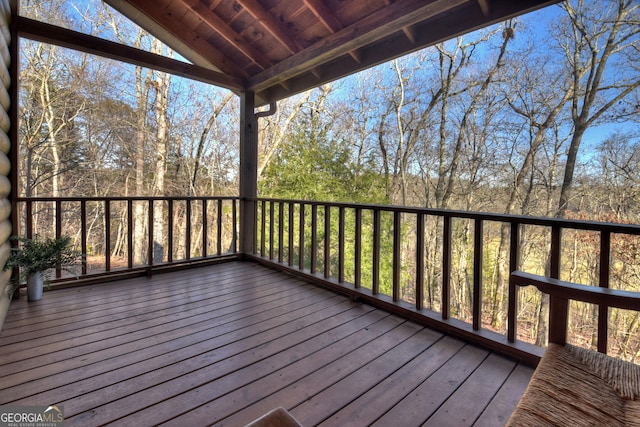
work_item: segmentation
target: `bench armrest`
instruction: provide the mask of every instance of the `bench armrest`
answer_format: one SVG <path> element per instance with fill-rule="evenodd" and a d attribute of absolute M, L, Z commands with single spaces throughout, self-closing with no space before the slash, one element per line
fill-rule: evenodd
<path fill-rule="evenodd" d="M 542 292 L 550 296 L 549 320 L 549 341 L 564 345 L 566 341 L 568 314 L 568 301 L 573 300 L 594 304 L 604 308 L 612 307 L 629 310 L 640 311 L 640 292 L 625 291 L 578 284 L 519 271 L 513 271 L 509 281 L 510 293 L 515 293 L 516 286 L 535 286 Z M 515 313 L 510 316 L 510 321 L 515 321 Z M 510 339 L 513 338 L 514 333 L 510 333 Z"/>

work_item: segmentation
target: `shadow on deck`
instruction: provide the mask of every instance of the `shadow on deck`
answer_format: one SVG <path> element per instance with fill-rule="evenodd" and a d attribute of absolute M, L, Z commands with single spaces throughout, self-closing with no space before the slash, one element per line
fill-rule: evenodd
<path fill-rule="evenodd" d="M 0 338 L 0 404 L 35 405 L 63 405 L 66 426 L 118 425 L 241 426 L 278 406 L 285 407 L 303 426 L 333 426 L 504 425 L 526 387 L 534 369 L 459 340 L 251 262 L 231 262 L 218 265 L 103 284 L 45 292 L 42 301 L 27 303 L 26 298 L 13 302 Z"/>

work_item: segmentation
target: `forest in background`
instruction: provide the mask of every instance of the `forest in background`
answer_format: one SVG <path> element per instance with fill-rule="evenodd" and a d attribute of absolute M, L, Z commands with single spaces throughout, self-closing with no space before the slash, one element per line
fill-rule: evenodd
<path fill-rule="evenodd" d="M 259 120 L 259 196 L 297 199 L 382 204 L 580 219 L 640 224 L 640 97 L 640 4 L 632 0 L 585 1 L 573 0 L 438 45 L 279 102 L 276 114 Z M 238 98 L 227 91 L 173 76 L 45 44 L 21 40 L 19 184 L 24 197 L 67 196 L 237 195 L 238 189 Z M 178 57 L 170 49 L 99 2 L 53 0 L 40 2 L 22 1 L 22 15 L 107 38 L 167 56 Z M 562 278 L 593 285 L 598 268 L 588 234 L 574 237 Z M 505 290 L 508 233 L 498 228 L 489 243 L 493 254 L 484 274 L 490 277 L 486 291 L 495 301 Z M 636 238 L 622 240 L 618 256 L 625 268 L 614 269 L 616 286 L 640 291 L 640 250 Z M 620 333 L 628 359 L 640 358 L 639 344 L 627 342 L 638 331 L 638 315 L 619 315 L 612 328 Z M 533 341 L 542 340 L 544 300 L 536 295 L 525 298 Z M 463 263 L 458 263 L 453 285 L 462 299 L 469 281 Z M 154 220 L 155 240 L 165 240 L 166 217 L 159 213 Z M 144 234 L 144 205 L 135 205 L 136 233 Z M 144 263 L 144 247 L 138 247 L 136 262 Z M 578 307 L 588 319 L 592 309 Z M 437 249 L 433 252 L 431 266 L 437 265 Z M 388 276 L 389 265 L 383 265 L 381 275 Z M 487 304 L 496 312 L 501 304 Z M 415 273 L 406 271 L 407 283 Z"/>

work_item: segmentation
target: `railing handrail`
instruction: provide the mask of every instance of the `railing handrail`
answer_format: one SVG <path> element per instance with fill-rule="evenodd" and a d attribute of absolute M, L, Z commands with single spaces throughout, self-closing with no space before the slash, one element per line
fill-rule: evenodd
<path fill-rule="evenodd" d="M 184 201 L 191 200 L 195 201 L 210 200 L 239 200 L 239 196 L 65 196 L 53 197 L 49 196 L 45 197 L 38 196 L 30 197 L 21 196 L 16 198 L 16 202 L 45 202 L 68 201 L 72 202 L 93 201 L 146 201 L 150 200 L 157 201 Z"/>
<path fill-rule="evenodd" d="M 468 211 L 407 206 L 337 202 L 310 201 L 294 199 L 285 199 L 262 197 L 247 200 L 281 203 L 287 203 L 323 206 L 367 209 L 391 212 L 396 212 L 466 219 L 478 219 L 489 221 L 553 227 L 591 231 L 607 231 L 613 233 L 640 235 L 640 224 L 627 224 L 588 220 L 557 218 L 511 214 L 503 214 L 487 212 Z"/>

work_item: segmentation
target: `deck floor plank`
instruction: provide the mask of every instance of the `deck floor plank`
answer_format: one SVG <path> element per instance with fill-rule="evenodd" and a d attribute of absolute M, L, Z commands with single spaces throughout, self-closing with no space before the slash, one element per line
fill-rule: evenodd
<path fill-rule="evenodd" d="M 506 358 L 374 308 L 253 263 L 231 262 L 219 265 L 83 287 L 47 291 L 40 302 L 13 301 L 0 338 L 0 404 L 37 405 L 62 404 L 67 426 L 136 425 L 242 426 L 279 405 L 284 407 L 306 426 L 471 425 L 484 426 L 505 424 L 534 371 Z"/>

